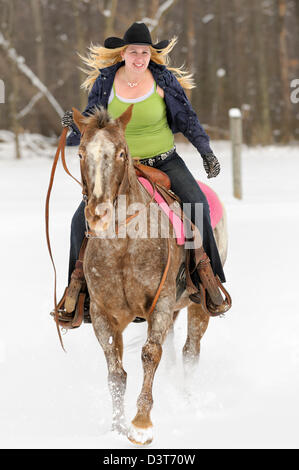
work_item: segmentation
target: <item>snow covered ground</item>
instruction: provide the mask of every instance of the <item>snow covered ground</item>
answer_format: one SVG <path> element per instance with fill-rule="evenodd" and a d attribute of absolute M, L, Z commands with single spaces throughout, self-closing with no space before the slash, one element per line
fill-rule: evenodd
<path fill-rule="evenodd" d="M 297 273 L 299 228 L 299 150 L 297 146 L 243 148 L 243 184 L 244 194 L 242 202 L 233 198 L 230 143 L 219 140 L 211 145 L 222 164 L 220 176 L 208 182 L 226 204 L 229 227 L 229 253 L 225 270 L 228 289 L 232 295 L 233 307 L 226 317 L 212 319 L 202 343 L 201 360 L 192 388 L 188 390 L 184 381 L 181 352 L 186 336 L 186 310 L 182 311 L 175 327 L 175 363 L 170 367 L 171 349 L 167 345 L 155 379 L 153 419 L 155 435 L 151 448 L 298 448 L 299 392 L 299 318 Z M 55 153 L 52 141 L 28 135 L 22 139 L 23 160 L 14 161 L 11 135 L 4 131 L 0 133 L 1 281 L 0 374 L 0 448 L 74 448 L 129 449 L 134 447 L 124 438 L 110 432 L 111 404 L 106 378 L 107 374 L 104 356 L 89 324 L 70 332 L 63 337 L 67 355 L 60 347 L 54 322 L 48 314 L 53 305 L 53 272 L 45 241 L 44 206 L 52 161 L 49 157 Z M 59 164 L 51 202 L 51 238 L 58 275 L 58 298 L 63 293 L 67 275 L 70 219 L 80 200 L 80 188 L 63 171 Z M 142 380 L 141 349 L 146 337 L 146 324 L 130 324 L 125 333 L 124 366 L 128 373 L 126 408 L 128 420 L 133 418 Z M 178 150 L 195 176 L 206 182 L 200 157 L 194 148 L 185 144 L 178 144 Z M 79 175 L 75 149 L 67 149 L 69 166 L 73 174 Z"/>

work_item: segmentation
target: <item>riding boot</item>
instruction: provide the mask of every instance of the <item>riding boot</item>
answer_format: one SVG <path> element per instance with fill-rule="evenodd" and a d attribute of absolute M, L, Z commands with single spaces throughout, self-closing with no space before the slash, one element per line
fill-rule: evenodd
<path fill-rule="evenodd" d="M 83 260 L 87 239 L 82 243 L 79 255 L 79 259 L 76 262 L 75 268 L 71 275 L 70 282 L 57 306 L 57 310 L 53 310 L 51 313 L 52 316 L 56 317 L 59 325 L 66 329 L 78 328 L 84 322 L 90 322 L 89 311 L 89 298 L 83 268 Z"/>
<path fill-rule="evenodd" d="M 195 258 L 196 262 L 196 272 L 199 278 L 199 290 L 189 295 L 190 300 L 196 303 L 202 304 L 203 306 L 211 316 L 217 316 L 224 313 L 230 309 L 231 305 L 231 297 L 223 286 L 218 276 L 215 276 L 211 266 L 209 258 L 203 249 L 203 247 L 196 250 Z M 222 297 L 221 290 L 224 294 L 225 298 Z"/>
<path fill-rule="evenodd" d="M 69 285 L 66 291 L 66 296 L 64 306 L 67 313 L 71 313 L 75 310 L 79 295 L 86 283 L 84 274 L 83 269 L 83 265 L 84 255 L 87 244 L 88 238 L 85 237 L 82 242 L 81 245 L 77 261 L 76 260 L 75 268 L 72 273 L 70 278 Z"/>
<path fill-rule="evenodd" d="M 83 269 L 83 264 L 81 260 L 77 260 L 75 268 L 71 276 L 71 278 L 68 288 L 67 286 L 65 301 L 64 306 L 67 313 L 71 313 L 75 310 L 79 295 L 83 287 L 85 280 Z"/>

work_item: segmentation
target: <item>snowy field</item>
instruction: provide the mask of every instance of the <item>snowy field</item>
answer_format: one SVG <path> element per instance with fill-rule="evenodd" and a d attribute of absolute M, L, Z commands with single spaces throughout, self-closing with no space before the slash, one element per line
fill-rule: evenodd
<path fill-rule="evenodd" d="M 175 326 L 175 362 L 171 361 L 171 348 L 167 343 L 154 383 L 154 405 L 152 416 L 154 427 L 154 440 L 150 448 L 298 448 L 299 394 L 299 318 L 297 273 L 299 229 L 299 146 L 243 148 L 243 201 L 233 199 L 230 143 L 219 141 L 211 144 L 223 167 L 217 179 L 206 180 L 200 157 L 194 148 L 185 144 L 178 144 L 178 150 L 195 176 L 210 184 L 226 205 L 229 228 L 229 252 L 226 267 L 227 287 L 233 298 L 233 307 L 225 318 L 212 318 L 207 332 L 202 341 L 201 360 L 191 388 L 184 381 L 181 352 L 186 336 L 186 310 L 182 311 Z M 46 245 L 44 217 L 44 206 L 54 150 L 50 139 L 27 135 L 22 140 L 23 160 L 14 161 L 11 135 L 3 130 L 0 134 L 1 278 L 1 300 L 2 314 L 0 334 L 0 448 L 73 448 L 130 449 L 135 447 L 125 438 L 111 432 L 111 402 L 106 380 L 107 372 L 103 353 L 89 324 L 63 335 L 66 353 L 61 350 L 54 322 L 48 314 L 53 305 L 53 271 Z M 65 174 L 59 164 L 51 202 L 51 239 L 58 275 L 58 298 L 66 285 L 68 259 L 70 219 L 81 199 L 79 186 Z M 128 421 L 135 416 L 136 404 L 142 381 L 141 349 L 146 337 L 146 323 L 129 325 L 125 333 L 124 366 L 128 374 L 126 412 Z M 69 168 L 77 176 L 79 167 L 75 149 L 67 149 Z"/>

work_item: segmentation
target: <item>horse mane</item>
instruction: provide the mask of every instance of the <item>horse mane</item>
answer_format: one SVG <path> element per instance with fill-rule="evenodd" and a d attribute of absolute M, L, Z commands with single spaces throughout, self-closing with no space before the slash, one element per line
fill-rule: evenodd
<path fill-rule="evenodd" d="M 95 106 L 91 111 L 89 115 L 84 117 L 85 118 L 81 121 L 87 125 L 90 130 L 95 129 L 99 129 L 103 128 L 109 123 L 114 121 L 107 111 L 103 106 L 97 107 Z"/>

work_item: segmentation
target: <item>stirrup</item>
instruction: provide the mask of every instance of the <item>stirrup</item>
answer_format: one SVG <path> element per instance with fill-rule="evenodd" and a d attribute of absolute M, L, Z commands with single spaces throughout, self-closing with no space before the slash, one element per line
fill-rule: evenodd
<path fill-rule="evenodd" d="M 65 329 L 72 329 L 77 328 L 81 325 L 84 320 L 84 305 L 86 294 L 85 292 L 80 292 L 78 300 L 76 307 L 74 311 L 70 313 L 65 310 L 65 303 L 67 288 L 66 288 L 62 297 L 57 306 L 57 321 L 58 325 Z M 51 316 L 53 316 L 56 322 L 56 313 L 54 308 L 50 313 Z"/>
<path fill-rule="evenodd" d="M 201 304 L 204 311 L 210 316 L 214 317 L 225 314 L 232 306 L 232 301 L 230 296 L 222 284 L 217 274 L 215 278 L 220 289 L 225 295 L 225 299 L 222 298 L 222 302 L 219 306 L 213 303 L 206 288 L 200 282 L 200 288 L 198 292 L 189 295 L 190 300 L 197 304 Z"/>
<path fill-rule="evenodd" d="M 210 316 L 215 317 L 221 315 L 222 315 L 228 311 L 231 307 L 232 306 L 232 302 L 231 298 L 229 294 L 224 287 L 221 282 L 218 275 L 215 278 L 220 290 L 224 293 L 225 298 L 223 299 L 222 297 L 222 303 L 220 304 L 214 304 L 207 290 L 204 286 L 200 286 L 202 287 L 203 295 L 203 307 Z"/>
<path fill-rule="evenodd" d="M 208 293 L 208 295 L 206 301 L 207 308 L 211 316 L 217 316 L 223 314 L 229 310 L 231 308 L 232 304 L 231 296 L 230 295 L 227 291 L 222 284 L 218 275 L 217 274 L 216 279 L 216 280 L 220 290 L 222 291 L 225 297 L 221 305 L 215 305 L 210 298 Z"/>

